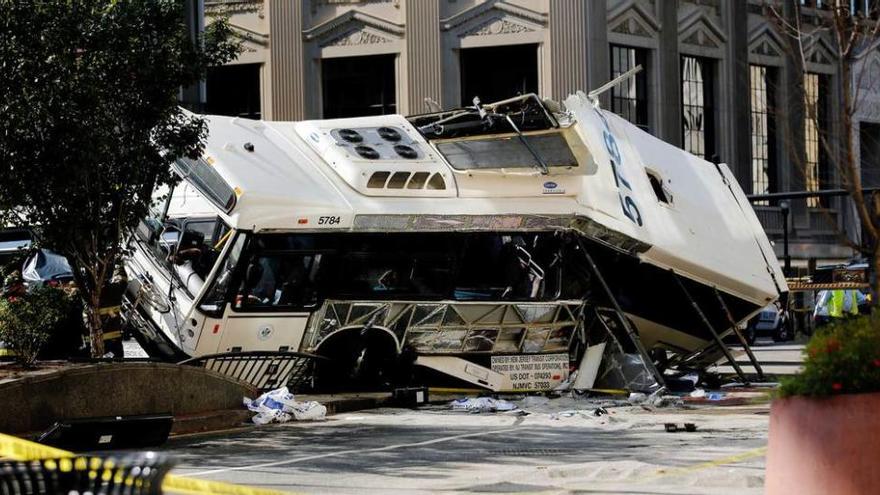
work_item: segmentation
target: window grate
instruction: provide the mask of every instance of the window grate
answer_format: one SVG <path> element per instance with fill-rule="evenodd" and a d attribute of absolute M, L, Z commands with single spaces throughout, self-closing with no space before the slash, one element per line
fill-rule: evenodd
<path fill-rule="evenodd" d="M 647 59 L 645 50 L 623 46 L 611 45 L 611 79 L 615 78 L 639 65 L 644 68 L 641 72 L 611 89 L 611 107 L 612 111 L 648 132 L 647 71 Z"/>
<path fill-rule="evenodd" d="M 712 103 L 712 91 L 713 85 L 711 67 L 711 62 L 707 59 L 689 56 L 683 56 L 681 60 L 682 74 L 682 107 L 683 149 L 695 155 L 708 160 L 713 158 L 714 152 L 714 117 Z"/>
<path fill-rule="evenodd" d="M 772 69 L 765 66 L 755 65 L 750 65 L 750 107 L 752 174 L 752 194 L 765 194 L 777 191 L 776 178 L 776 163 L 774 150 L 775 116 L 773 106 L 772 81 L 773 77 Z M 754 204 L 768 205 L 768 201 L 761 201 Z"/>
<path fill-rule="evenodd" d="M 825 77 L 815 73 L 805 73 L 804 78 L 805 112 L 804 119 L 805 146 L 804 163 L 804 182 L 806 191 L 819 191 L 828 180 L 821 140 L 823 135 L 826 131 L 825 110 L 824 96 L 827 90 Z M 807 206 L 812 207 L 820 207 L 824 205 L 821 198 L 814 197 L 807 199 Z"/>

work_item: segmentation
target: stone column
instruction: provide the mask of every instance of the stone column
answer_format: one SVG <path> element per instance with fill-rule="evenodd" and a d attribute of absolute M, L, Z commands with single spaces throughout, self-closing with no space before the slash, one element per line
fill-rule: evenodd
<path fill-rule="evenodd" d="M 589 43 L 588 39 L 592 34 L 588 12 L 594 4 L 601 3 L 604 10 L 604 2 L 573 0 L 557 0 L 549 3 L 549 16 L 551 84 L 546 96 L 559 101 L 563 100 L 570 94 L 578 90 L 589 91 L 588 66 L 592 51 L 588 49 Z"/>
<path fill-rule="evenodd" d="M 607 6 L 607 0 L 585 0 L 587 28 L 587 48 L 588 52 L 586 57 L 588 82 L 585 88 L 578 88 L 588 92 L 608 82 L 610 78 L 610 47 L 608 39 Z M 610 92 L 599 98 L 603 108 L 610 108 Z"/>
<path fill-rule="evenodd" d="M 747 6 L 745 2 L 722 2 L 728 40 L 725 48 L 727 80 L 731 82 L 726 93 L 724 105 L 726 111 L 722 112 L 719 132 L 722 145 L 720 152 L 721 159 L 728 164 L 744 191 L 752 192 L 750 109 L 750 89 L 748 53 Z"/>
<path fill-rule="evenodd" d="M 682 146 L 681 76 L 678 31 L 678 0 L 664 0 L 658 3 L 658 15 L 661 27 L 659 34 L 658 59 L 659 87 L 656 93 L 658 100 L 652 107 L 658 110 L 657 121 L 657 136 L 666 141 L 676 146 Z"/>
<path fill-rule="evenodd" d="M 305 117 L 304 87 L 305 88 L 303 69 L 304 65 L 302 31 L 303 1 L 287 1 L 267 0 L 270 31 L 269 45 L 270 53 L 269 70 L 271 98 L 264 117 L 268 120 L 299 120 Z"/>
<path fill-rule="evenodd" d="M 587 93 L 607 82 L 610 74 L 606 6 L 606 0 L 552 0 L 549 5 L 549 26 L 551 49 L 551 86 L 550 97 L 560 101 L 579 90 Z M 603 107 L 608 107 L 607 95 L 601 98 Z"/>
<path fill-rule="evenodd" d="M 425 99 L 430 98 L 439 103 L 442 109 L 445 104 L 454 102 L 443 102 L 441 52 L 441 39 L 439 27 L 439 1 L 406 0 L 405 8 L 406 18 L 406 62 L 408 113 L 413 114 L 428 112 Z"/>
<path fill-rule="evenodd" d="M 786 38 L 791 44 L 787 47 L 781 77 L 780 99 L 782 103 L 780 110 L 778 140 L 783 149 L 781 191 L 805 191 L 805 180 L 802 168 L 806 158 L 805 153 L 804 105 L 803 80 L 804 70 L 796 42 L 793 38 Z M 791 200 L 791 227 L 805 229 L 809 227 L 809 219 L 805 200 Z M 786 0 L 783 5 L 783 14 L 787 20 L 795 20 L 797 0 Z"/>

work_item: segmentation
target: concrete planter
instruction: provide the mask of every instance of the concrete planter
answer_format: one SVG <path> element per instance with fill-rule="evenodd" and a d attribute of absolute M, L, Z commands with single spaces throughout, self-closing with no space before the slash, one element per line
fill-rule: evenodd
<path fill-rule="evenodd" d="M 765 494 L 770 495 L 795 494 L 804 495 L 833 493 L 837 495 L 880 493 L 880 393 L 851 394 L 822 398 L 793 397 L 774 401 L 771 408 L 768 451 L 766 469 Z"/>
<path fill-rule="evenodd" d="M 242 397 L 256 397 L 259 393 L 253 386 L 218 373 L 200 367 L 148 362 L 103 363 L 63 369 L 44 374 L 32 376 L 0 384 L 0 433 L 25 434 L 43 431 L 58 420 L 110 416 L 128 416 L 145 414 L 170 413 L 177 419 L 185 419 L 223 411 L 244 411 Z M 193 420 L 184 425 L 176 426 L 175 433 L 189 432 L 200 429 Z M 228 427 L 240 424 L 248 415 L 224 414 L 229 420 Z"/>

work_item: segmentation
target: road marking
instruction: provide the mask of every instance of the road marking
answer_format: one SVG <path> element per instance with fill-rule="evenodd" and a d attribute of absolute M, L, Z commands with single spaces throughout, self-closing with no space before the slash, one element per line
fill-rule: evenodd
<path fill-rule="evenodd" d="M 255 469 L 293 464 L 312 460 L 365 453 L 380 452 L 388 451 L 412 447 L 417 447 L 452 441 L 467 438 L 477 437 L 519 431 L 523 431 L 525 428 L 508 428 L 498 430 L 486 431 L 442 437 L 424 441 L 411 443 L 390 445 L 388 446 L 365 449 L 354 449 L 300 457 L 291 459 L 244 466 L 229 467 L 188 473 L 188 476 L 202 476 L 226 472 Z"/>
<path fill-rule="evenodd" d="M 752 458 L 764 456 L 767 450 L 766 446 L 755 449 L 705 462 L 679 468 L 674 468 L 670 469 L 666 468 L 658 469 L 650 478 L 655 478 L 669 476 L 675 476 L 694 472 L 719 466 L 729 464 L 739 463 Z"/>

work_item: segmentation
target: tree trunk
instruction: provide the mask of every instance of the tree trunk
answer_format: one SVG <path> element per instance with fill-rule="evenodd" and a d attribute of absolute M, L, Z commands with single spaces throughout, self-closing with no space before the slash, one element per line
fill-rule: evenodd
<path fill-rule="evenodd" d="M 869 279 L 871 283 L 871 298 L 870 305 L 873 306 L 877 305 L 878 301 L 878 297 L 880 297 L 880 241 L 874 239 L 874 246 L 869 263 L 872 273 L 869 274 Z"/>
<path fill-rule="evenodd" d="M 102 357 L 105 353 L 104 347 L 103 328 L 100 312 L 100 289 L 89 297 L 86 309 L 87 315 L 90 339 L 91 355 L 94 358 Z"/>

